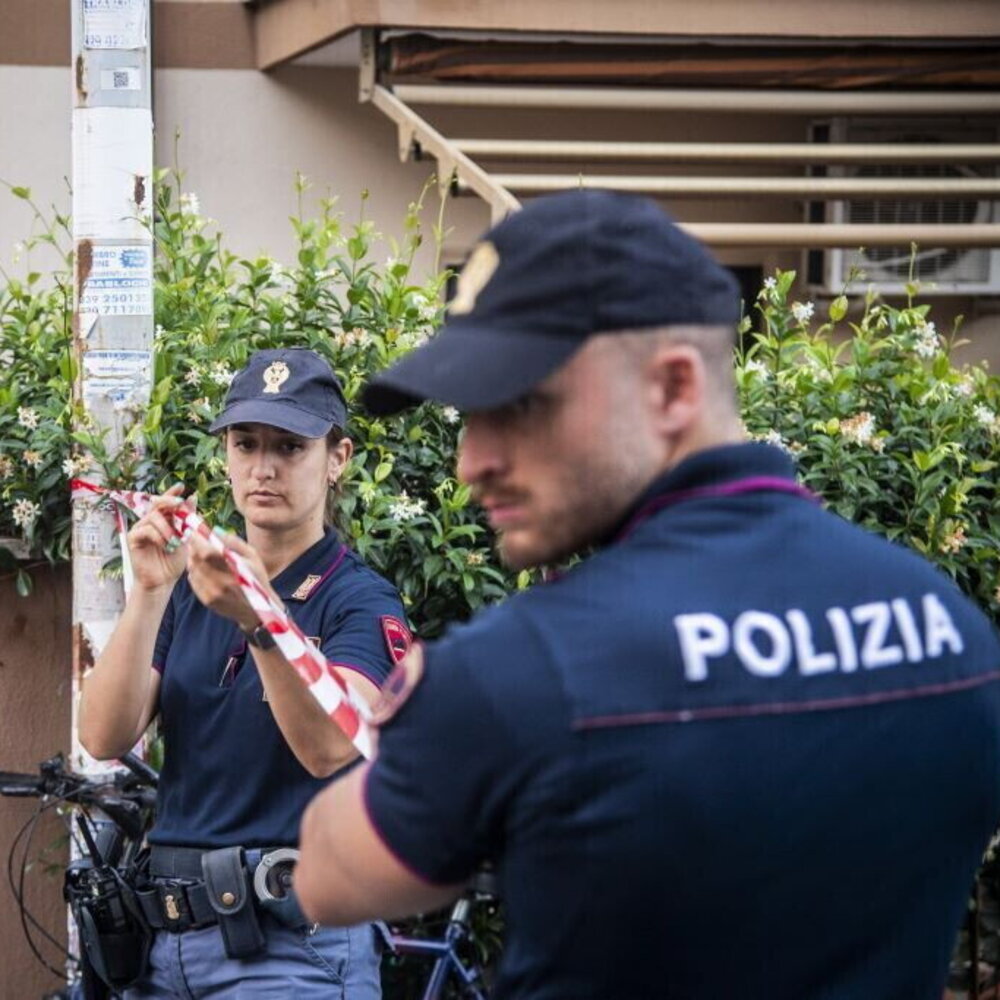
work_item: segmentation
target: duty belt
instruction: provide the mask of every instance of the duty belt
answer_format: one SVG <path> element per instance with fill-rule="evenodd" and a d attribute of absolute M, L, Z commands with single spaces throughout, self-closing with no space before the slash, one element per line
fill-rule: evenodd
<path fill-rule="evenodd" d="M 224 891 L 213 906 L 210 887 L 205 880 L 202 859 L 211 849 L 151 845 L 149 874 L 154 885 L 136 892 L 144 914 L 152 928 L 177 933 L 209 926 L 220 921 L 219 904 L 230 905 L 236 902 L 235 894 L 238 890 Z M 242 850 L 243 861 L 248 877 L 252 877 L 260 863 L 271 854 L 290 852 L 288 848 L 249 848 Z"/>

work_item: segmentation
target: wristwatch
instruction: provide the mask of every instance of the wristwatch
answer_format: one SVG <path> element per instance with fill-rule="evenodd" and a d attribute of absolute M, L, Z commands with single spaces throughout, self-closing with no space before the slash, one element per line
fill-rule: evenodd
<path fill-rule="evenodd" d="M 260 623 L 251 629 L 241 629 L 249 645 L 262 650 L 269 650 L 276 647 L 276 642 L 272 634 L 264 624 Z"/>

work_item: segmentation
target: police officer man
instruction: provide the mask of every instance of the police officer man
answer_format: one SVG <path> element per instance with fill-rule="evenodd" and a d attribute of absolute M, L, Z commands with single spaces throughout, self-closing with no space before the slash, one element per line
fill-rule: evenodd
<path fill-rule="evenodd" d="M 742 441 L 730 366 L 738 293 L 728 273 L 650 201 L 598 191 L 577 191 L 537 200 L 490 231 L 469 258 L 444 332 L 372 383 L 366 401 L 381 414 L 429 397 L 467 412 L 458 468 L 496 528 L 502 558 L 513 568 L 551 564 L 589 552 L 572 570 L 477 616 L 404 661 L 387 691 L 377 760 L 321 792 L 305 813 L 297 885 L 306 914 L 332 924 L 434 908 L 452 899 L 485 859 L 496 861 L 509 930 L 496 992 L 497 997 L 626 1000 L 633 998 L 941 998 L 951 948 L 980 855 L 1000 815 L 1000 640 L 983 615 L 920 557 L 838 519 L 796 484 L 790 459 L 770 446 Z"/>

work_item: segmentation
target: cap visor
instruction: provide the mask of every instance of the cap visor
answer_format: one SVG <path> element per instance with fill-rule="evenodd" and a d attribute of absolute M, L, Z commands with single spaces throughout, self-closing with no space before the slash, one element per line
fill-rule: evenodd
<path fill-rule="evenodd" d="M 572 337 L 505 331 L 464 330 L 455 332 L 446 327 L 440 334 L 373 379 L 363 391 L 363 403 L 375 415 L 388 415 L 429 399 L 467 411 L 490 409 L 512 402 L 548 376 L 582 346 L 583 340 Z"/>
<path fill-rule="evenodd" d="M 223 411 L 210 425 L 209 431 L 213 433 L 237 424 L 262 424 L 275 427 L 308 438 L 323 438 L 333 426 L 333 421 L 327 421 L 313 414 L 306 412 L 283 400 L 266 401 L 255 399 L 237 403 Z"/>

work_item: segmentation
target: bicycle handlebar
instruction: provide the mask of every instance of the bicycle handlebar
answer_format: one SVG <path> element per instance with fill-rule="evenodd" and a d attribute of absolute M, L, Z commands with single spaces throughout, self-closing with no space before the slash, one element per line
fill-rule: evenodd
<path fill-rule="evenodd" d="M 101 778 L 88 778 L 66 769 L 64 756 L 60 753 L 39 764 L 39 773 L 34 775 L 14 772 L 0 772 L 0 795 L 12 797 L 52 797 L 76 804 L 95 807 L 101 810 L 129 836 L 138 839 L 143 835 L 145 824 L 145 814 L 155 805 L 155 792 L 158 776 L 151 767 L 129 753 L 122 760 L 129 773 L 116 772 Z"/>

